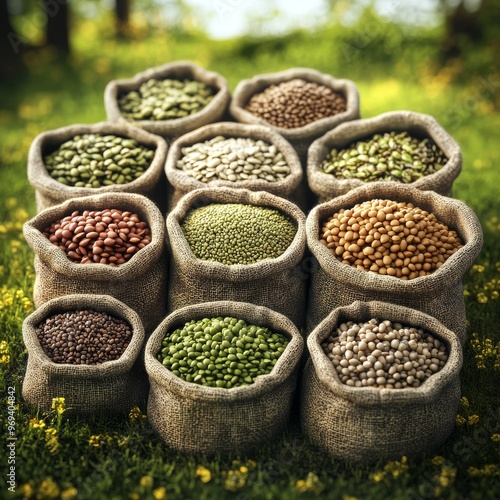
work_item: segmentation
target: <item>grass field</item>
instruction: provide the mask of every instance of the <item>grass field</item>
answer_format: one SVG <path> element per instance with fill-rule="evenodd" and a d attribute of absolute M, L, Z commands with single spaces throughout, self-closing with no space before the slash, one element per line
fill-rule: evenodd
<path fill-rule="evenodd" d="M 14 82 L 0 83 L 0 331 L 1 413 L 3 423 L 7 415 L 7 386 L 16 388 L 16 493 L 9 493 L 5 484 L 6 472 L 2 469 L 1 498 L 161 499 L 218 498 L 256 499 L 320 497 L 347 500 L 359 499 L 500 498 L 500 412 L 499 408 L 500 356 L 500 225 L 498 132 L 500 117 L 491 103 L 500 86 L 497 75 L 487 71 L 468 84 L 454 84 L 453 76 L 460 68 L 438 68 L 396 56 L 393 64 L 365 64 L 366 57 L 375 46 L 356 47 L 343 55 L 325 39 L 306 34 L 298 43 L 269 40 L 256 46 L 237 42 L 213 42 L 197 38 L 154 35 L 128 43 L 106 38 L 96 43 L 99 25 L 84 23 L 74 40 L 74 57 L 69 63 L 59 63 L 50 51 L 25 56 L 31 72 Z M 281 437 L 249 456 L 217 457 L 179 455 L 165 447 L 150 427 L 146 416 L 135 412 L 121 418 L 76 421 L 57 409 L 47 414 L 36 414 L 22 402 L 21 389 L 27 354 L 21 336 L 22 320 L 32 311 L 33 257 L 22 236 L 22 224 L 35 214 L 34 192 L 26 178 L 26 158 L 31 141 L 42 131 L 76 123 L 90 123 L 104 120 L 103 91 L 108 80 L 128 76 L 149 67 L 185 58 L 224 75 L 233 90 L 239 80 L 261 73 L 272 72 L 294 66 L 309 66 L 336 76 L 354 79 L 360 91 L 362 117 L 369 117 L 388 110 L 409 109 L 434 115 L 459 143 L 463 154 L 463 171 L 454 186 L 454 196 L 464 201 L 476 212 L 483 226 L 485 244 L 475 266 L 468 272 L 464 284 L 468 335 L 461 378 L 463 397 L 453 434 L 437 455 L 360 467 L 347 466 L 329 458 L 309 444 L 301 434 L 296 415 Z M 2 423 L 2 458 L 6 452 L 6 426 Z"/>

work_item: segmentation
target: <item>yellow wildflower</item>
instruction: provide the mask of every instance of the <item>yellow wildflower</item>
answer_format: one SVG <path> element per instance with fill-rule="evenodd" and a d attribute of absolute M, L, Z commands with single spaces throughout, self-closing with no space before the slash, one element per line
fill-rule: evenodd
<path fill-rule="evenodd" d="M 62 491 L 61 496 L 61 500 L 71 500 L 77 497 L 78 491 L 75 487 L 70 487 Z"/>
<path fill-rule="evenodd" d="M 251 470 L 255 469 L 257 465 L 256 462 L 250 459 L 248 461 L 247 459 L 247 464 L 246 464 L 249 470 Z"/>
<path fill-rule="evenodd" d="M 145 475 L 147 476 L 142 476 L 140 480 L 140 485 L 145 488 L 151 488 L 153 485 L 153 478 L 150 476 L 149 476 Z"/>
<path fill-rule="evenodd" d="M 345 494 L 342 496 L 342 500 L 358 500 L 358 498 L 357 497 Z"/>
<path fill-rule="evenodd" d="M 444 457 L 438 455 L 432 458 L 432 464 L 436 466 L 440 466 L 444 464 L 445 460 Z"/>
<path fill-rule="evenodd" d="M 467 397 L 466 396 L 462 396 L 460 399 L 460 406 L 465 407 L 469 407 L 469 402 Z"/>
<path fill-rule="evenodd" d="M 466 423 L 466 419 L 460 415 L 457 415 L 455 421 L 456 425 L 460 426 Z"/>
<path fill-rule="evenodd" d="M 238 470 L 231 470 L 227 471 L 223 471 L 224 482 L 224 486 L 226 490 L 230 491 L 235 492 L 242 488 L 245 484 L 247 475 L 242 473 Z"/>
<path fill-rule="evenodd" d="M 380 472 L 376 472 L 370 475 L 370 479 L 371 478 L 373 482 L 378 483 L 383 481 L 386 477 L 385 473 L 382 471 L 378 471 Z"/>
<path fill-rule="evenodd" d="M 491 439 L 495 442 L 500 442 L 500 434 L 496 433 L 491 435 Z"/>
<path fill-rule="evenodd" d="M 147 416 L 141 412 L 140 408 L 136 406 L 131 409 L 129 413 L 129 418 L 133 423 L 137 423 L 147 418 Z"/>
<path fill-rule="evenodd" d="M 58 486 L 50 476 L 49 478 L 43 480 L 38 489 L 37 498 L 50 499 L 55 499 L 59 498 L 60 494 L 60 490 Z"/>
<path fill-rule="evenodd" d="M 153 498 L 156 500 L 164 500 L 166 497 L 166 488 L 164 487 L 158 487 L 152 491 Z"/>
<path fill-rule="evenodd" d="M 6 341 L 0 341 L 0 364 L 8 364 L 10 361 L 9 347 Z"/>
<path fill-rule="evenodd" d="M 472 266 L 472 270 L 477 272 L 480 273 L 484 272 L 485 268 L 485 266 L 478 264 L 476 264 Z"/>
<path fill-rule="evenodd" d="M 52 398 L 52 403 L 51 408 L 56 411 L 57 415 L 62 415 L 65 411 L 65 398 L 63 397 Z"/>
<path fill-rule="evenodd" d="M 53 428 L 49 428 L 45 430 L 45 437 L 46 445 L 50 452 L 51 453 L 56 453 L 60 447 L 60 444 L 57 435 L 57 429 Z"/>
<path fill-rule="evenodd" d="M 500 476 L 500 467 L 495 464 L 488 464 L 483 467 L 484 468 L 469 467 L 467 471 L 469 475 L 473 477 L 496 476 Z"/>
<path fill-rule="evenodd" d="M 34 428 L 44 428 L 46 424 L 45 425 L 45 421 L 36 419 L 37 418 L 31 418 L 29 422 L 29 425 Z"/>
<path fill-rule="evenodd" d="M 32 485 L 28 483 L 22 484 L 19 489 L 22 495 L 23 495 L 23 499 L 29 499 L 33 497 L 35 493 L 35 491 Z"/>
<path fill-rule="evenodd" d="M 140 497 L 138 493 L 130 493 L 129 495 L 129 499 L 132 500 L 140 500 Z"/>
<path fill-rule="evenodd" d="M 479 420 L 479 416 L 477 415 L 469 415 L 467 421 L 468 425 L 473 425 L 477 424 Z"/>
<path fill-rule="evenodd" d="M 296 488 L 299 493 L 314 492 L 312 493 L 318 494 L 322 491 L 324 487 L 319 478 L 315 473 L 309 472 L 305 480 L 298 480 L 296 483 Z"/>
<path fill-rule="evenodd" d="M 197 467 L 196 472 L 196 476 L 199 477 L 201 482 L 205 484 L 211 481 L 211 471 L 203 466 L 202 467 L 201 465 Z"/>
<path fill-rule="evenodd" d="M 392 474 L 393 478 L 395 479 L 403 475 L 407 472 L 409 468 L 407 464 L 407 457 L 403 456 L 400 461 L 390 461 L 384 466 L 384 470 Z"/>
<path fill-rule="evenodd" d="M 89 446 L 95 447 L 99 447 L 100 445 L 100 435 L 91 435 L 89 441 Z"/>
<path fill-rule="evenodd" d="M 17 199 L 12 197 L 10 197 L 5 200 L 5 202 L 6 208 L 10 209 L 14 208 L 17 204 Z"/>
<path fill-rule="evenodd" d="M 483 292 L 479 292 L 476 296 L 477 301 L 482 304 L 484 304 L 488 302 L 488 298 L 486 294 Z"/>

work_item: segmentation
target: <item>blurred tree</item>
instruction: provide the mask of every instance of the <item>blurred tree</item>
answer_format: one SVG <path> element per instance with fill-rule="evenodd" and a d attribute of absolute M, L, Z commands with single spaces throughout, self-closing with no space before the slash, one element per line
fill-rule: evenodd
<path fill-rule="evenodd" d="M 130 6 L 129 0 L 115 0 L 116 27 L 118 36 L 127 36 L 129 28 Z"/>
<path fill-rule="evenodd" d="M 69 33 L 69 10 L 68 1 L 48 0 L 43 0 L 43 6 L 47 19 L 45 28 L 46 36 L 46 44 L 54 47 L 65 54 L 69 54 L 70 50 Z"/>
<path fill-rule="evenodd" d="M 22 67 L 22 60 L 19 53 L 28 47 L 25 41 L 16 31 L 12 25 L 7 3 L 7 0 L 0 0 L 0 79 L 12 76 L 19 72 Z"/>

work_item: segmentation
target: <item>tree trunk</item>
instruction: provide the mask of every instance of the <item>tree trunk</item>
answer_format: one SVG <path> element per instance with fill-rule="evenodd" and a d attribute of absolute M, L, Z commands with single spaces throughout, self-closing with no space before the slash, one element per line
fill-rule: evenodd
<path fill-rule="evenodd" d="M 117 34 L 120 36 L 127 36 L 129 24 L 130 7 L 129 0 L 115 0 L 115 10 L 116 20 Z"/>
<path fill-rule="evenodd" d="M 19 36 L 12 26 L 6 0 L 0 0 L 0 79 L 7 78 L 15 75 L 22 69 L 23 65 L 22 60 L 20 56 L 20 52 L 27 47 L 26 40 Z"/>
<path fill-rule="evenodd" d="M 66 54 L 70 53 L 69 33 L 69 9 L 67 0 L 63 2 L 55 0 L 44 0 L 44 9 L 47 16 L 46 29 L 46 44 L 53 46 L 62 52 Z"/>

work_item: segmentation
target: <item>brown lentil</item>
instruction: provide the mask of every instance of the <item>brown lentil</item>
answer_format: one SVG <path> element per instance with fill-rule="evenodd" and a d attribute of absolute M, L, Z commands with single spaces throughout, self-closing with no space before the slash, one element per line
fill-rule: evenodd
<path fill-rule="evenodd" d="M 350 386 L 395 389 L 401 389 L 409 387 L 418 387 L 432 375 L 443 368 L 448 358 L 446 346 L 427 331 L 387 320 L 381 321 L 373 319 L 367 322 L 357 324 L 351 321 L 341 324 L 321 345 L 324 352 L 332 362 L 342 383 Z"/>
<path fill-rule="evenodd" d="M 440 267 L 450 256 L 463 246 L 461 240 L 456 231 L 450 229 L 432 214 L 409 203 L 389 200 L 373 199 L 356 205 L 349 209 L 341 209 L 326 221 L 320 231 L 320 242 L 326 246 L 337 259 L 343 263 L 360 269 L 407 280 L 430 274 Z"/>
<path fill-rule="evenodd" d="M 58 363 L 86 365 L 94 365 L 118 359 L 128 346 L 132 337 L 132 331 L 127 322 L 106 313 L 86 309 L 59 313 L 49 317 L 36 327 L 36 333 L 41 346 L 45 353 L 53 362 Z"/>
<path fill-rule="evenodd" d="M 326 86 L 301 79 L 294 79 L 267 87 L 263 92 L 253 95 L 250 99 L 245 108 L 249 112 L 265 120 L 275 126 L 290 129 L 304 126 L 312 122 L 346 111 L 346 100 L 341 94 Z"/>
<path fill-rule="evenodd" d="M 93 211 L 86 210 L 81 213 L 77 211 L 51 224 L 43 233 L 52 243 L 62 249 L 73 262 L 84 264 L 99 263 L 114 266 L 123 264 L 127 261 L 136 253 L 151 242 L 151 235 L 147 223 L 140 220 L 138 215 L 128 211 L 123 211 L 116 209 L 107 209 L 103 210 Z"/>

